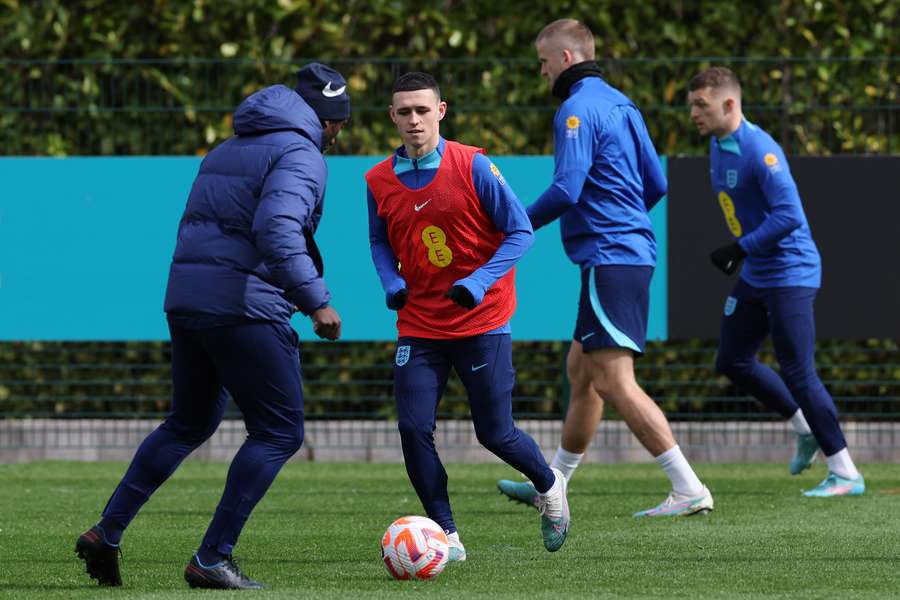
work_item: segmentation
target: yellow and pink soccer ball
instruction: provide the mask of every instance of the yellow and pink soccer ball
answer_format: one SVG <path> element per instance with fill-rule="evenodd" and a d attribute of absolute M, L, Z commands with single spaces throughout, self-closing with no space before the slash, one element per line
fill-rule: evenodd
<path fill-rule="evenodd" d="M 405 516 L 394 521 L 387 529 L 382 539 L 382 558 L 387 569 L 394 578 L 400 580 L 414 579 L 425 580 L 432 579 L 442 572 L 448 561 L 449 550 L 447 536 L 441 527 L 431 519 L 419 516 Z"/>

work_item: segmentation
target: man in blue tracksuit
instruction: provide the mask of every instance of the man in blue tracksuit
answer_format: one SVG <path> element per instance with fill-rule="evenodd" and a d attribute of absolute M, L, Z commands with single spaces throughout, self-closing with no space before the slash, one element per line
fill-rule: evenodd
<path fill-rule="evenodd" d="M 312 63 L 299 70 L 296 89 L 276 84 L 247 97 L 234 113 L 234 136 L 211 151 L 202 162 L 179 226 L 177 243 L 170 270 L 165 302 L 172 342 L 173 403 L 170 415 L 139 447 L 128 470 L 104 508 L 101 520 L 78 538 L 75 551 L 85 561 L 88 574 L 102 585 L 121 586 L 117 552 L 123 532 L 155 490 L 174 472 L 183 459 L 212 435 L 221 421 L 229 394 L 242 412 L 248 435 L 229 468 L 224 492 L 199 549 L 186 566 L 184 576 L 190 587 L 255 589 L 263 586 L 242 574 L 231 554 L 242 528 L 285 462 L 298 450 L 303 440 L 303 404 L 298 337 L 288 321 L 297 310 L 310 317 L 318 336 L 333 340 L 340 336 L 341 323 L 323 279 L 323 265 L 313 237 L 321 217 L 327 172 L 323 155 L 351 115 L 344 77 L 324 65 Z"/>
<path fill-rule="evenodd" d="M 537 37 L 536 48 L 543 76 L 547 77 L 554 95 L 563 100 L 554 119 L 555 147 L 555 171 L 552 185 L 526 210 L 535 230 L 559 218 L 564 247 L 570 259 L 581 268 L 581 291 L 578 316 L 566 366 L 572 389 L 561 442 L 551 465 L 569 478 L 581 460 L 601 419 L 604 400 L 613 405 L 639 440 L 655 458 L 671 481 L 672 491 L 660 505 L 634 514 L 638 517 L 684 516 L 713 510 L 713 497 L 696 475 L 676 443 L 664 414 L 639 386 L 634 375 L 634 357 L 643 353 L 649 312 L 649 286 L 655 263 L 655 243 L 648 212 L 666 193 L 667 182 L 639 110 L 626 96 L 603 81 L 594 59 L 595 43 L 591 31 L 579 21 L 564 19 L 548 24 Z M 503 493 L 528 504 L 534 504 L 535 492 L 531 484 L 502 480 L 498 485 Z"/>
<path fill-rule="evenodd" d="M 713 67 L 695 75 L 688 84 L 691 117 L 701 134 L 711 135 L 710 154 L 712 186 L 729 228 L 736 241 L 713 251 L 710 257 L 715 266 L 730 276 L 743 262 L 738 281 L 725 303 L 716 368 L 735 383 L 790 421 L 798 435 L 797 451 L 789 468 L 794 475 L 808 467 L 819 447 L 825 455 L 829 473 L 824 482 L 804 495 L 818 497 L 863 494 L 866 484 L 850 457 L 833 401 L 815 371 L 815 331 L 813 304 L 821 279 L 821 262 L 783 151 L 767 133 L 742 117 L 741 88 L 737 77 L 727 68 Z M 756 359 L 756 354 L 764 338 L 771 334 L 782 377 Z"/>

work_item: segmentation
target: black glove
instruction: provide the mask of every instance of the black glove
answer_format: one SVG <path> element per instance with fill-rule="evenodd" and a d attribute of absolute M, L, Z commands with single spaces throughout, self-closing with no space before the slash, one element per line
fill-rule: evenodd
<path fill-rule="evenodd" d="M 710 254 L 710 258 L 713 264 L 727 275 L 731 275 L 736 271 L 746 254 L 742 247 L 736 242 L 722 247 L 715 250 Z"/>
<path fill-rule="evenodd" d="M 476 305 L 474 298 L 469 290 L 465 286 L 459 285 L 454 285 L 445 295 L 445 297 L 449 298 L 458 305 L 469 310 L 474 309 Z"/>
<path fill-rule="evenodd" d="M 395 310 L 399 310 L 403 308 L 408 298 L 408 289 L 404 287 L 400 290 L 394 293 L 393 296 L 388 299 L 387 305 L 389 309 Z"/>

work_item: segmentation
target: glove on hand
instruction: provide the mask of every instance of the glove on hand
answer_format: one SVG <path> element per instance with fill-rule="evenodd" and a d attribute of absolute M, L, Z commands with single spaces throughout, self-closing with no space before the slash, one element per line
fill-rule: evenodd
<path fill-rule="evenodd" d="M 713 251 L 710 255 L 710 259 L 714 265 L 727 275 L 731 275 L 736 271 L 746 254 L 742 247 L 736 241 L 734 243 L 721 247 Z"/>
<path fill-rule="evenodd" d="M 392 297 L 388 297 L 387 304 L 388 308 L 394 310 L 401 310 L 405 305 L 409 295 L 408 289 L 405 287 L 394 293 Z"/>
<path fill-rule="evenodd" d="M 474 309 L 476 305 L 474 298 L 470 292 L 465 286 L 459 285 L 455 285 L 444 295 L 460 306 L 469 310 Z"/>

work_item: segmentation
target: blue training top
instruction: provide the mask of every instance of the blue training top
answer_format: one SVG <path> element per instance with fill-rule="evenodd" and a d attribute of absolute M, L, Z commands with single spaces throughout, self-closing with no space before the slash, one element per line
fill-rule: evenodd
<path fill-rule="evenodd" d="M 481 302 L 486 292 L 499 279 L 508 273 L 531 246 L 534 238 L 532 227 L 521 203 L 503 177 L 487 156 L 479 153 L 474 156 L 472 171 L 474 187 L 482 207 L 497 228 L 505 237 L 490 260 L 467 277 L 456 282 L 469 290 L 478 306 Z M 373 261 L 389 302 L 395 293 L 407 286 L 398 270 L 398 260 L 389 242 L 387 223 L 377 213 L 377 206 L 371 190 L 367 188 L 370 245 Z M 429 184 L 436 174 L 445 150 L 445 141 L 442 136 L 435 150 L 418 159 L 408 159 L 404 145 L 395 150 L 393 158 L 394 172 L 403 184 L 412 189 L 419 189 Z M 510 333 L 508 323 L 488 333 Z"/>
<path fill-rule="evenodd" d="M 710 157 L 712 186 L 731 232 L 747 254 L 740 275 L 750 286 L 763 288 L 784 287 L 819 287 L 821 282 L 821 262 L 801 202 L 797 188 L 781 148 L 768 133 L 745 119 L 736 131 L 721 139 L 711 138 Z"/>
<path fill-rule="evenodd" d="M 534 230 L 560 217 L 563 245 L 570 259 L 584 268 L 600 265 L 632 265 L 655 266 L 656 246 L 648 212 L 667 192 L 667 183 L 659 159 L 639 110 L 626 96 L 598 76 L 582 78 L 572 85 L 569 96 L 560 106 L 554 119 L 555 149 L 555 172 L 552 184 L 527 210 Z"/>

